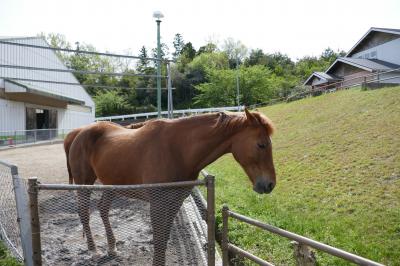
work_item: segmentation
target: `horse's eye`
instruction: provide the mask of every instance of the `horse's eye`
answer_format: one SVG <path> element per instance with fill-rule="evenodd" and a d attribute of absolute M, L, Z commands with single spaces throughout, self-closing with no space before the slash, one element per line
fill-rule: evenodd
<path fill-rule="evenodd" d="M 268 145 L 261 143 L 259 143 L 257 144 L 260 149 L 265 149 L 267 146 Z"/>

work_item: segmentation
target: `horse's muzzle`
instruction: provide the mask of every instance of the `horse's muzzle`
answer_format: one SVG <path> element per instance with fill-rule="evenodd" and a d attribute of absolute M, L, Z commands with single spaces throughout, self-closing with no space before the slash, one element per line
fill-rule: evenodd
<path fill-rule="evenodd" d="M 262 180 L 258 179 L 254 185 L 253 188 L 254 191 L 260 194 L 269 193 L 271 193 L 275 186 L 275 183 L 270 181 L 264 180 Z"/>

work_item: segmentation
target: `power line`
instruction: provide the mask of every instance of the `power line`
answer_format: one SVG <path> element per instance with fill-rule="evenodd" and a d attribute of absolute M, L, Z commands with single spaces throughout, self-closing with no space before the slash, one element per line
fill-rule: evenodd
<path fill-rule="evenodd" d="M 154 74 L 155 75 L 149 74 L 144 74 L 124 73 L 111 72 L 91 71 L 82 70 L 66 69 L 60 69 L 46 68 L 34 67 L 26 66 L 12 65 L 0 64 L 0 67 L 17 69 L 34 70 L 42 71 L 59 72 L 69 73 L 84 74 L 102 75 L 119 76 L 127 76 L 148 77 L 158 77 L 158 75 Z M 167 76 L 159 76 L 162 78 L 167 78 Z"/>
<path fill-rule="evenodd" d="M 123 86 L 113 86 L 107 85 L 89 84 L 85 84 L 70 82 L 55 81 L 47 80 L 41 80 L 24 78 L 10 77 L 1 77 L 0 75 L 0 79 L 2 79 L 14 81 L 22 81 L 39 82 L 53 84 L 69 85 L 73 86 L 92 87 L 100 88 L 117 89 L 119 88 L 124 89 L 128 89 L 147 90 L 155 90 L 155 88 L 135 88 Z M 161 89 L 166 90 L 166 87 Z"/>
<path fill-rule="evenodd" d="M 77 50 L 62 48 L 51 47 L 36 45 L 30 44 L 18 43 L 1 40 L 0 39 L 0 43 L 3 44 L 13 45 L 17 46 L 34 48 L 51 50 L 56 51 L 85 54 L 96 55 L 125 58 L 137 59 L 166 62 L 175 62 L 174 60 L 170 59 L 159 59 L 155 58 L 143 57 L 127 55 L 109 53 L 97 52 L 89 51 Z"/>

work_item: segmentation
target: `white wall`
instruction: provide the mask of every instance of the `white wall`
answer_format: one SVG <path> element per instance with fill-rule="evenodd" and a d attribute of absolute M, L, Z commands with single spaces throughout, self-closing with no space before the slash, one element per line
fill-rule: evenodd
<path fill-rule="evenodd" d="M 30 104 L 26 104 L 21 102 L 11 101 L 3 99 L 0 99 L 0 131 L 4 131 L 25 130 L 26 124 L 26 107 L 38 108 L 45 109 L 57 110 L 58 128 L 61 129 L 71 129 L 86 125 L 94 122 L 94 116 L 92 112 L 83 112 L 66 109 L 43 106 Z"/>
<path fill-rule="evenodd" d="M 92 113 L 80 112 L 71 110 L 63 109 L 57 109 L 58 113 L 58 128 L 61 129 L 72 129 L 95 122 L 94 121 L 94 117 Z"/>
<path fill-rule="evenodd" d="M 372 52 L 376 51 L 376 59 L 382 60 L 388 62 L 395 64 L 400 65 L 400 38 L 393 40 L 383 44 L 377 46 L 352 55 L 351 58 L 370 58 L 369 56 Z"/>
<path fill-rule="evenodd" d="M 0 99 L 0 131 L 15 130 L 24 130 L 25 128 L 25 118 L 26 114 L 25 107 L 24 103 Z"/>

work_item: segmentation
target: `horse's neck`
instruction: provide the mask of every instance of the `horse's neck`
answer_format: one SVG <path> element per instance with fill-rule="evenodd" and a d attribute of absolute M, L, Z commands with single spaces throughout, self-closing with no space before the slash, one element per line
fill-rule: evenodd
<path fill-rule="evenodd" d="M 185 150 L 184 156 L 186 157 L 187 166 L 189 170 L 193 175 L 197 175 L 202 169 L 216 160 L 224 154 L 231 152 L 232 137 L 236 132 L 231 130 L 227 131 L 214 127 L 216 120 L 205 121 L 195 126 L 191 130 L 195 134 L 188 140 L 188 143 L 184 143 L 182 146 Z"/>

